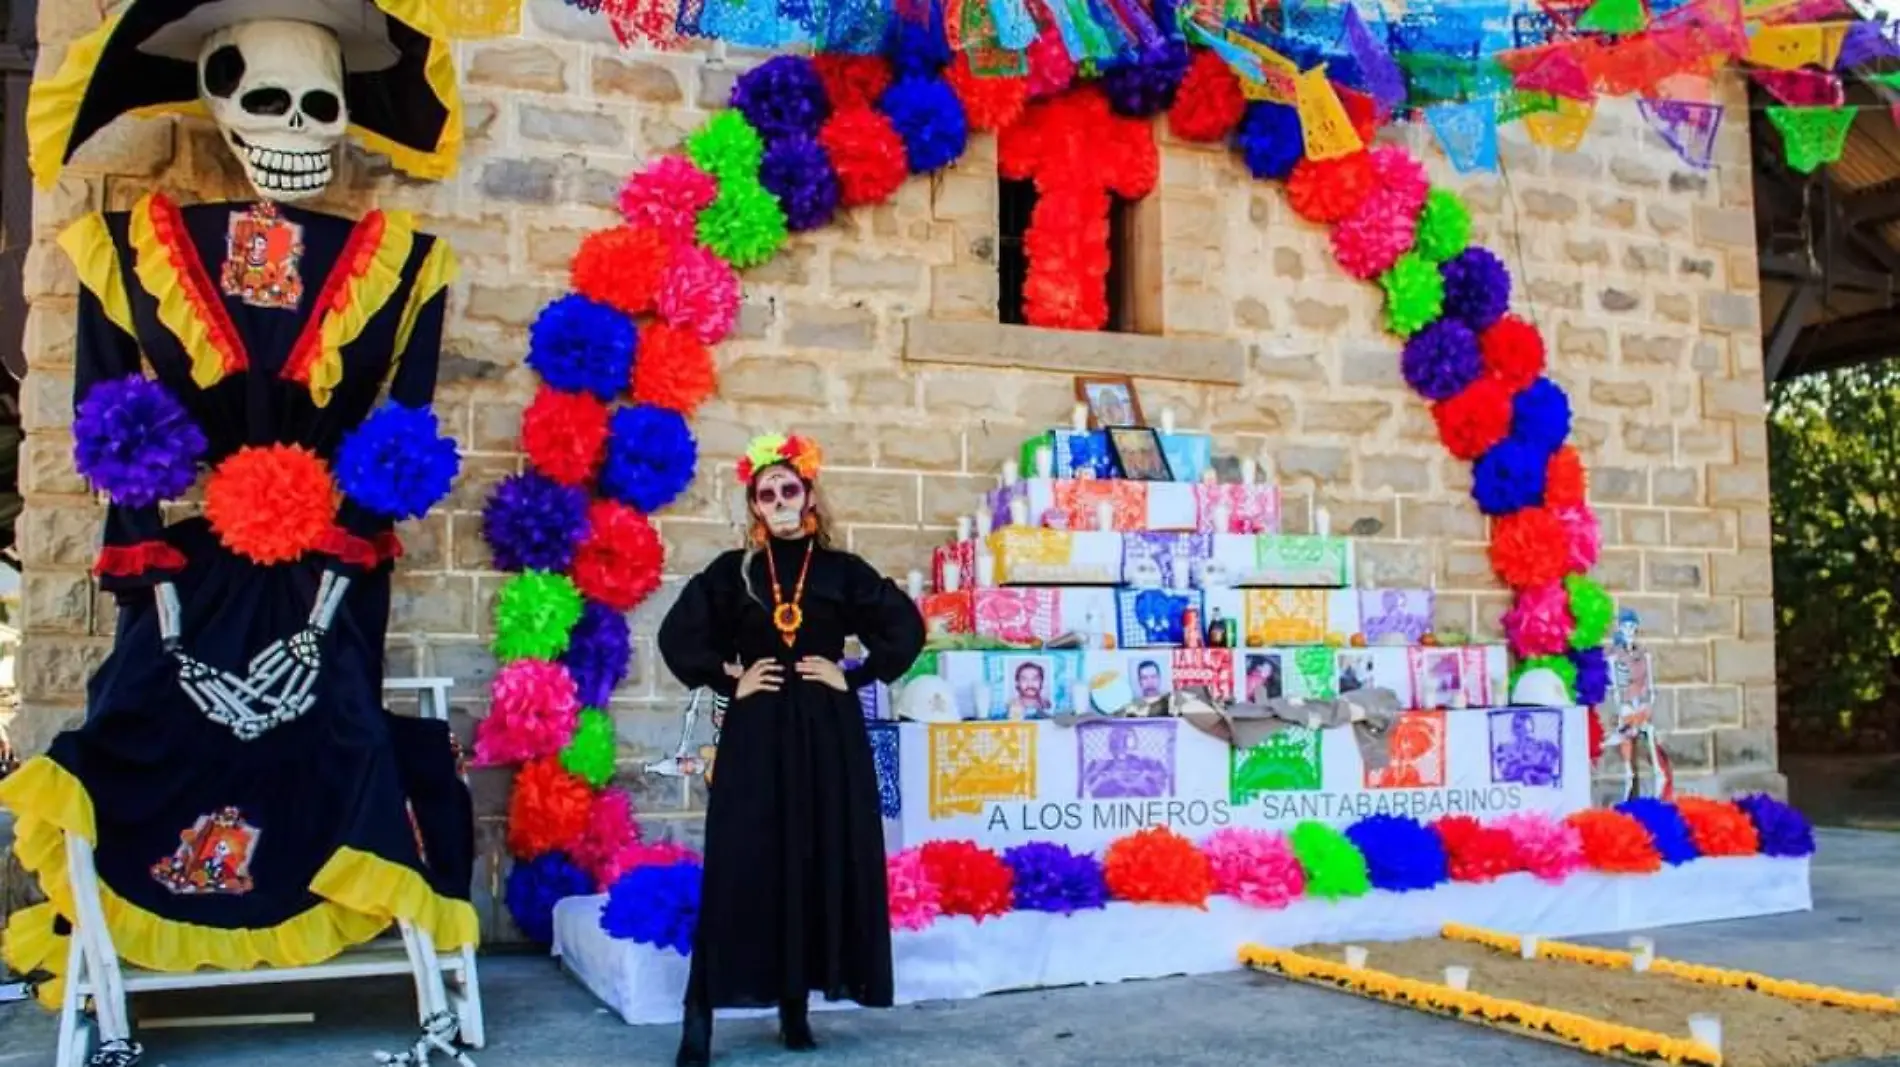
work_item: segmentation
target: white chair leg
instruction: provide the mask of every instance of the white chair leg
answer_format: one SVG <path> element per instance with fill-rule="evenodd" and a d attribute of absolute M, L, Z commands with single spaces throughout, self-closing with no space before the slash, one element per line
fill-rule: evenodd
<path fill-rule="evenodd" d="M 93 1002 L 101 1043 L 119 1040 L 130 1040 L 131 1034 L 121 969 L 99 898 L 99 885 L 90 842 L 70 831 L 66 836 L 69 883 L 76 913 L 73 917 L 73 939 L 86 957 L 89 989 Z"/>
<path fill-rule="evenodd" d="M 485 1023 L 477 969 L 476 954 L 472 946 L 464 946 L 461 951 L 462 967 L 459 978 L 451 992 L 451 1003 L 458 1017 L 464 1042 L 475 1049 L 485 1048 Z"/>
<path fill-rule="evenodd" d="M 56 1067 L 85 1067 L 81 1011 L 81 989 L 88 979 L 85 967 L 85 956 L 78 934 L 75 930 L 69 941 L 69 951 L 64 975 L 65 983 L 59 1024 Z"/>
<path fill-rule="evenodd" d="M 426 1024 L 431 1014 L 429 985 L 426 976 L 426 965 L 418 939 L 419 933 L 407 920 L 398 920 L 398 927 L 409 963 L 417 1014 L 419 1023 Z"/>

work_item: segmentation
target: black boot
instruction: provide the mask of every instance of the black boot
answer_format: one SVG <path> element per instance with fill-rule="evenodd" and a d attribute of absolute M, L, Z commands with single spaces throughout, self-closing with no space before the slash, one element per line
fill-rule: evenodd
<path fill-rule="evenodd" d="M 779 1006 L 780 1038 L 785 1048 L 792 1051 L 811 1051 L 818 1047 L 809 1023 L 807 999 L 802 997 L 795 1000 L 783 1000 Z"/>
<path fill-rule="evenodd" d="M 711 1060 L 712 1013 L 710 1009 L 689 1005 L 685 1011 L 682 1023 L 681 1041 L 676 1057 L 676 1067 L 708 1067 Z"/>

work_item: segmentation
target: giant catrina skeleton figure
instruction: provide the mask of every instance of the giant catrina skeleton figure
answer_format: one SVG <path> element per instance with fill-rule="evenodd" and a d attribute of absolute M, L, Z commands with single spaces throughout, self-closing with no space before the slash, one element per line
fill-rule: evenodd
<path fill-rule="evenodd" d="M 29 111 L 33 170 L 50 185 L 89 138 L 126 113 L 208 113 L 256 190 L 256 200 L 183 207 L 153 191 L 124 211 L 82 216 L 60 238 L 79 275 L 74 432 L 77 470 L 109 501 L 95 574 L 120 605 L 113 650 L 89 682 L 86 720 L 0 784 L 0 802 L 18 814 L 15 850 L 53 902 L 15 913 L 5 936 L 9 962 L 22 972 L 60 970 L 73 906 L 65 859 L 67 833 L 92 842 L 110 936 L 122 958 L 152 970 L 313 965 L 404 920 L 445 950 L 473 943 L 471 804 L 445 724 L 391 716 L 382 709 L 383 650 L 400 520 L 421 516 L 447 494 L 459 460 L 431 411 L 447 289 L 456 272 L 450 249 L 402 213 L 375 211 L 353 221 L 296 206 L 323 193 L 337 172 L 339 145 L 350 134 L 412 176 L 438 179 L 451 171 L 460 139 L 460 108 L 447 38 L 429 0 L 131 0 L 94 33 L 72 44 L 59 71 L 35 84 Z M 105 1064 L 137 1059 L 119 1011 L 100 1010 Z M 204 515 L 167 524 L 164 508 L 203 478 Z"/>

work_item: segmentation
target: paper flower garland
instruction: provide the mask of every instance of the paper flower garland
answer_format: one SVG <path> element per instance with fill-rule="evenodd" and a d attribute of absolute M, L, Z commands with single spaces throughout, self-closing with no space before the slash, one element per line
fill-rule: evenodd
<path fill-rule="evenodd" d="M 259 564 L 269 565 L 292 562 L 315 548 L 333 525 L 336 512 L 336 487 L 329 468 L 319 456 L 296 445 L 247 446 L 225 459 L 206 482 L 204 513 L 225 547 Z"/>
<path fill-rule="evenodd" d="M 1273 909 L 1282 908 L 1303 895 L 1306 888 L 1304 871 L 1284 835 L 1256 829 L 1229 827 L 1215 832 L 1202 842 L 1201 851 L 1206 856 L 1217 893 L 1234 897 L 1251 906 Z"/>
<path fill-rule="evenodd" d="M 123 507 L 145 507 L 183 495 L 197 479 L 197 464 L 208 448 L 205 436 L 174 395 L 158 382 L 137 375 L 94 384 L 76 409 L 73 427 L 75 468 L 92 486 Z"/>
<path fill-rule="evenodd" d="M 338 449 L 335 467 L 339 487 L 351 499 L 374 515 L 397 521 L 420 518 L 449 495 L 460 468 L 460 456 L 455 440 L 442 434 L 434 411 L 428 408 L 412 408 L 390 401 L 378 408 L 344 438 Z"/>
<path fill-rule="evenodd" d="M 702 869 L 696 864 L 685 862 L 667 865 L 648 865 L 634 868 L 614 882 L 600 916 L 600 928 L 614 938 L 646 944 L 690 956 L 700 908 Z"/>
<path fill-rule="evenodd" d="M 892 929 L 913 931 L 925 929 L 942 913 L 940 894 L 926 867 L 921 850 L 913 848 L 898 853 L 887 861 L 887 888 Z"/>
<path fill-rule="evenodd" d="M 1484 825 L 1472 816 L 1443 817 L 1432 824 L 1432 828 L 1442 842 L 1450 879 L 1461 882 L 1488 882 L 1507 874 L 1523 869 L 1516 843 L 1509 831 L 1501 827 Z"/>
<path fill-rule="evenodd" d="M 529 862 L 515 864 L 508 875 L 505 887 L 505 901 L 515 926 L 532 942 L 543 946 L 553 942 L 553 906 L 566 897 L 591 893 L 594 889 L 592 877 L 561 852 L 549 852 Z"/>
<path fill-rule="evenodd" d="M 560 484 L 533 470 L 509 477 L 499 485 L 483 508 L 483 535 L 496 566 L 505 571 L 538 570 L 558 573 L 567 570 L 586 528 L 587 495 L 582 489 Z"/>
<path fill-rule="evenodd" d="M 1662 861 L 1672 866 L 1698 859 L 1699 853 L 1681 813 L 1675 805 L 1653 798 L 1646 797 L 1629 800 L 1616 805 L 1616 811 L 1634 818 L 1648 832 L 1651 842 Z"/>
<path fill-rule="evenodd" d="M 1290 832 L 1289 841 L 1305 872 L 1307 893 L 1328 900 L 1365 895 L 1371 888 L 1365 858 L 1351 840 L 1335 828 L 1313 821 L 1302 821 Z"/>
<path fill-rule="evenodd" d="M 1164 827 L 1153 827 L 1119 839 L 1108 847 L 1103 862 L 1104 876 L 1110 891 L 1119 900 L 1204 907 L 1214 888 L 1213 877 L 1206 858 L 1184 837 Z"/>
<path fill-rule="evenodd" d="M 583 601 L 572 580 L 565 576 L 536 571 L 527 571 L 508 579 L 498 591 L 494 612 L 495 631 L 494 652 L 503 663 L 524 659 L 552 660 L 567 651 L 572 630 L 582 617 Z"/>
<path fill-rule="evenodd" d="M 1793 808 L 1765 794 L 1755 794 L 1737 799 L 1736 806 L 1749 817 L 1756 830 L 1761 854 L 1770 856 L 1799 857 L 1812 855 L 1816 850 L 1812 830 L 1806 818 Z"/>
<path fill-rule="evenodd" d="M 1439 836 L 1408 816 L 1376 815 L 1358 821 L 1348 828 L 1346 836 L 1364 857 L 1368 879 L 1375 888 L 1403 892 L 1429 889 L 1448 880 L 1446 855 Z"/>
<path fill-rule="evenodd" d="M 1013 875 L 1010 867 L 994 854 L 967 841 L 933 841 L 921 846 L 921 862 L 930 879 L 938 888 L 942 913 L 948 915 L 968 915 L 980 920 L 1007 913 L 1013 905 Z"/>
<path fill-rule="evenodd" d="M 1496 828 L 1510 835 L 1516 861 L 1528 872 L 1545 882 L 1560 883 L 1572 873 L 1586 866 L 1582 836 L 1576 827 L 1543 813 L 1523 812 L 1504 817 L 1495 823 Z"/>
<path fill-rule="evenodd" d="M 1011 869 L 1014 907 L 1018 910 L 1053 912 L 1069 915 L 1076 911 L 1105 907 L 1108 896 L 1102 865 L 1087 853 L 1077 854 L 1060 844 L 1037 842 L 1009 848 L 1003 855 L 1004 862 Z"/>

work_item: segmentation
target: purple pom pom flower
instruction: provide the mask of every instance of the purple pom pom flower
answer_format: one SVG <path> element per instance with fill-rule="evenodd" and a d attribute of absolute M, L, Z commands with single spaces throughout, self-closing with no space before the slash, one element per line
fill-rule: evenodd
<path fill-rule="evenodd" d="M 1640 797 L 1616 804 L 1617 811 L 1635 818 L 1649 834 L 1661 858 L 1671 866 L 1680 865 L 1698 858 L 1699 853 L 1686 823 L 1675 806 L 1664 800 L 1648 797 Z"/>
<path fill-rule="evenodd" d="M 1472 496 L 1484 514 L 1496 517 L 1509 515 L 1541 504 L 1545 493 L 1549 454 L 1539 447 L 1511 437 L 1494 446 L 1482 455 L 1474 466 Z"/>
<path fill-rule="evenodd" d="M 840 196 L 840 186 L 826 150 L 812 138 L 802 135 L 788 135 L 769 144 L 764 153 L 760 171 L 760 183 L 778 199 L 784 211 L 789 229 L 796 232 L 815 229 L 828 223 L 835 216 Z"/>
<path fill-rule="evenodd" d="M 1014 905 L 1017 910 L 1052 912 L 1067 915 L 1079 910 L 1098 909 L 1106 906 L 1108 893 L 1101 865 L 1091 854 L 1077 854 L 1058 843 L 1034 842 L 1006 849 L 1002 859 L 1013 872 Z"/>
<path fill-rule="evenodd" d="M 120 507 L 149 507 L 181 495 L 196 481 L 198 462 L 208 448 L 206 437 L 176 397 L 160 383 L 137 375 L 98 383 L 90 389 L 77 408 L 73 426 L 76 471 Z"/>
<path fill-rule="evenodd" d="M 512 572 L 535 570 L 558 573 L 567 571 L 587 528 L 588 495 L 582 488 L 563 486 L 532 470 L 503 480 L 490 497 L 483 510 L 483 533 L 498 568 Z"/>
<path fill-rule="evenodd" d="M 1405 344 L 1402 357 L 1402 373 L 1408 384 L 1424 398 L 1433 401 L 1447 400 L 1459 394 L 1479 377 L 1484 368 L 1479 340 L 1468 327 L 1455 319 L 1441 318 L 1413 334 Z"/>
<path fill-rule="evenodd" d="M 796 136 L 815 137 L 831 113 L 831 105 L 822 80 L 812 60 L 806 56 L 779 55 L 740 75 L 736 81 L 730 97 L 730 104 L 742 113 L 768 144 L 783 138 Z"/>
<path fill-rule="evenodd" d="M 1811 855 L 1816 851 L 1811 825 L 1798 810 L 1765 794 L 1754 794 L 1736 799 L 1735 804 L 1748 815 L 1757 830 L 1760 855 L 1798 858 Z"/>
<path fill-rule="evenodd" d="M 1548 455 L 1560 449 L 1571 430 L 1572 412 L 1570 402 L 1562 389 L 1548 378 L 1540 378 L 1518 393 L 1513 400 L 1512 437 L 1541 450 Z"/>
<path fill-rule="evenodd" d="M 1102 77 L 1101 84 L 1113 110 L 1119 114 L 1136 118 L 1152 117 L 1171 108 L 1191 62 L 1191 57 L 1184 42 L 1164 38 L 1152 46 L 1142 48 L 1133 61 L 1111 70 Z"/>
<path fill-rule="evenodd" d="M 1444 282 L 1444 314 L 1462 321 L 1473 330 L 1481 333 L 1499 320 L 1508 311 L 1511 297 L 1511 278 L 1507 268 L 1495 254 L 1482 247 L 1471 247 L 1440 266 Z"/>
<path fill-rule="evenodd" d="M 1610 674 L 1606 656 L 1601 648 L 1579 649 L 1566 653 L 1576 667 L 1576 678 L 1575 689 L 1579 703 L 1591 707 L 1601 704 L 1606 699 L 1610 682 Z"/>
<path fill-rule="evenodd" d="M 1269 102 L 1254 102 L 1247 105 L 1245 116 L 1235 135 L 1235 145 L 1255 179 L 1284 180 L 1305 155 L 1302 127 L 1295 107 Z"/>
<path fill-rule="evenodd" d="M 591 600 L 586 603 L 581 619 L 571 633 L 568 649 L 560 658 L 575 682 L 578 701 L 584 707 L 605 708 L 613 693 L 628 676 L 632 659 L 630 628 L 625 616 L 603 604 Z"/>

